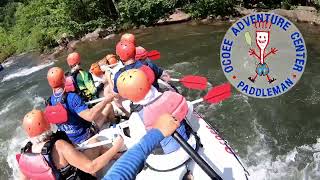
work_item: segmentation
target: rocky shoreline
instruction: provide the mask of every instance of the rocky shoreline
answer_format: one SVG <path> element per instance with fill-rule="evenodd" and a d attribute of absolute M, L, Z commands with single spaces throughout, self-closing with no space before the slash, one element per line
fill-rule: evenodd
<path fill-rule="evenodd" d="M 154 26 L 158 26 L 179 23 L 187 22 L 192 20 L 195 24 L 208 24 L 219 23 L 223 22 L 232 23 L 241 17 L 254 13 L 264 11 L 269 11 L 278 14 L 287 18 L 293 21 L 298 22 L 309 23 L 313 25 L 320 25 L 320 15 L 314 7 L 306 6 L 297 6 L 296 8 L 291 10 L 279 9 L 272 9 L 274 10 L 266 9 L 248 9 L 241 7 L 236 7 L 236 17 L 230 16 L 220 17 L 222 16 L 208 16 L 207 18 L 199 20 L 193 20 L 190 15 L 186 13 L 179 9 L 177 9 L 174 13 L 167 17 L 159 20 Z M 109 27 L 107 28 L 99 28 L 92 32 L 87 34 L 80 39 L 73 39 L 72 37 L 68 37 L 64 36 L 58 42 L 59 46 L 53 49 L 52 53 L 46 53 L 41 55 L 41 59 L 53 59 L 60 55 L 62 52 L 67 51 L 71 52 L 75 50 L 78 43 L 83 42 L 91 41 L 95 41 L 101 39 L 110 39 L 114 38 L 117 32 L 116 27 Z M 133 29 L 143 29 L 147 26 L 141 26 L 140 27 L 136 27 Z"/>

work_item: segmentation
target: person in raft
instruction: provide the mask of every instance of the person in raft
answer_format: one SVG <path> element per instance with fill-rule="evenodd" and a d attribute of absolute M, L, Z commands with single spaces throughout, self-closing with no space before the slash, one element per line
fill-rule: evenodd
<path fill-rule="evenodd" d="M 136 52 L 135 59 L 136 61 L 140 60 L 141 61 L 147 61 L 151 62 L 147 57 L 148 51 L 147 53 L 146 49 L 141 46 L 137 46 L 136 48 Z M 134 35 L 129 33 L 125 33 L 121 38 L 120 41 L 127 41 L 132 43 L 136 46 L 135 36 Z"/>
<path fill-rule="evenodd" d="M 152 129 L 147 132 L 147 134 L 142 137 L 139 142 L 124 153 L 112 166 L 108 171 L 106 175 L 101 179 L 105 180 L 126 179 L 135 179 L 137 174 L 139 173 L 144 166 L 147 158 L 157 146 L 165 137 L 169 137 L 180 125 L 180 121 L 177 120 L 169 114 L 164 114 L 152 125 Z"/>
<path fill-rule="evenodd" d="M 90 159 L 83 153 L 75 149 L 75 148 L 64 132 L 60 131 L 53 133 L 51 130 L 50 125 L 46 119 L 42 111 L 38 110 L 32 110 L 31 112 L 27 113 L 23 119 L 23 128 L 27 135 L 30 141 L 26 145 L 25 147 L 21 149 L 21 154 L 16 155 L 20 171 L 20 180 L 37 180 L 41 179 L 50 180 L 63 180 L 67 179 L 72 180 L 92 180 L 96 179 L 95 174 L 117 156 L 117 154 L 123 146 L 123 140 L 120 136 L 116 138 L 111 148 L 107 151 L 100 148 L 102 155 L 96 158 Z"/>
<path fill-rule="evenodd" d="M 158 92 L 156 88 L 152 86 L 148 79 L 147 75 L 141 70 L 137 69 L 131 69 L 121 73 L 118 79 L 117 84 L 119 91 L 119 95 L 123 97 L 132 101 L 136 105 L 142 105 L 143 110 L 138 112 L 139 116 L 142 120 L 144 124 L 147 131 L 151 129 L 154 122 L 158 119 L 160 115 L 168 113 L 170 114 L 178 120 L 182 122 L 177 131 L 185 140 L 189 140 L 190 132 L 186 128 L 186 124 L 184 119 L 187 114 L 188 110 L 188 106 L 185 98 L 181 95 L 175 92 L 171 91 L 166 91 L 163 93 Z M 179 149 L 180 145 L 171 137 L 168 137 L 160 142 L 161 147 L 157 148 L 157 154 L 168 154 L 173 152 Z"/>
<path fill-rule="evenodd" d="M 125 71 L 131 69 L 137 69 L 142 68 L 142 67 L 147 69 L 146 72 L 153 72 L 153 74 L 148 74 L 148 78 L 149 77 L 153 76 L 155 78 L 149 78 L 152 82 L 153 86 L 159 89 L 158 79 L 161 79 L 167 82 L 168 81 L 170 80 L 170 75 L 164 71 L 156 65 L 150 62 L 146 61 L 142 62 L 143 61 L 136 61 L 135 59 L 136 53 L 135 40 L 134 35 L 130 34 L 124 34 L 121 39 L 119 43 L 116 46 L 116 53 L 125 66 L 125 67 L 121 68 L 115 75 L 114 80 L 114 87 L 113 89 L 115 93 L 118 93 L 117 84 L 117 80 L 120 74 Z M 148 70 L 151 69 L 152 71 Z"/>
<path fill-rule="evenodd" d="M 73 83 L 74 86 L 76 91 L 86 102 L 94 99 L 98 97 L 99 93 L 97 89 L 94 84 L 94 80 L 89 72 L 85 71 L 81 68 L 80 63 L 81 58 L 79 53 L 76 52 L 70 53 L 67 58 L 67 62 L 71 70 L 70 69 L 70 74 L 73 79 L 73 81 L 67 83 Z"/>
<path fill-rule="evenodd" d="M 146 49 L 141 46 L 137 46 L 139 47 L 136 47 L 136 51 L 135 60 L 138 61 L 138 60 L 143 61 L 151 62 L 151 61 L 148 57 L 147 55 L 148 53 Z"/>
<path fill-rule="evenodd" d="M 95 86 L 98 92 L 100 92 L 98 96 L 98 97 L 102 97 L 104 93 L 103 91 L 105 86 L 106 88 L 108 84 L 107 83 L 106 79 L 104 77 L 104 73 L 101 69 L 100 65 L 97 63 L 93 63 L 90 68 L 89 72 L 91 73 L 93 80 Z"/>
<path fill-rule="evenodd" d="M 124 66 L 121 61 L 118 61 L 115 54 L 109 54 L 101 60 L 99 61 L 99 65 L 101 69 L 104 73 L 104 81 L 106 81 L 107 86 L 105 86 L 104 90 L 104 94 L 113 94 L 114 83 L 113 81 L 115 73 L 121 68 L 124 67 Z M 130 113 L 123 107 L 122 102 L 124 99 L 120 97 L 114 99 L 114 105 L 117 107 L 114 107 L 114 109 L 115 113 L 121 116 L 124 116 L 129 117 L 130 115 Z"/>
<path fill-rule="evenodd" d="M 124 66 L 121 61 L 118 61 L 116 57 L 117 56 L 113 54 L 109 54 L 100 61 L 99 62 L 100 68 L 101 66 L 102 71 L 104 71 L 105 77 L 106 78 L 109 85 L 110 90 L 114 90 L 113 89 L 113 80 L 116 73 L 116 72 L 120 71 L 118 70 L 124 67 Z M 110 91 L 111 94 L 112 91 Z"/>
<path fill-rule="evenodd" d="M 64 84 L 65 80 L 64 71 L 58 67 L 54 67 L 49 70 L 47 76 L 48 82 L 53 91 L 53 95 L 49 98 L 45 112 L 47 118 L 50 123 L 57 124 L 59 130 L 65 132 L 71 141 L 75 144 L 79 144 L 85 141 L 96 133 L 96 129 L 102 127 L 104 123 L 114 120 L 114 115 L 112 106 L 110 103 L 113 99 L 113 95 L 106 95 L 103 101 L 95 105 L 89 109 L 81 97 L 77 94 L 73 92 L 65 92 L 65 86 Z"/>

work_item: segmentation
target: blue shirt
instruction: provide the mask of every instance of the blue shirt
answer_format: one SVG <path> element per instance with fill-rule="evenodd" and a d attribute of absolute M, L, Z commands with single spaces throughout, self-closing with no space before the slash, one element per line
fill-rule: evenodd
<path fill-rule="evenodd" d="M 165 154 L 168 154 L 173 152 L 179 149 L 180 148 L 180 144 L 171 136 L 164 138 L 160 143 L 162 149 Z M 186 141 L 188 140 L 188 136 L 186 132 L 186 128 L 184 123 L 181 123 L 180 127 L 176 130 Z"/>
<path fill-rule="evenodd" d="M 127 71 L 125 70 L 135 69 L 139 69 L 141 66 L 146 65 L 152 69 L 155 75 L 155 81 L 153 82 L 153 86 L 158 89 L 159 89 L 159 85 L 157 81 L 161 76 L 163 72 L 163 70 L 156 65 L 152 63 L 147 61 L 143 62 L 139 61 L 137 61 L 132 64 L 127 65 L 123 68 L 122 68 L 115 74 L 114 79 L 114 89 L 113 89 L 115 93 L 118 93 L 117 84 L 117 80 L 122 72 Z"/>
<path fill-rule="evenodd" d="M 62 102 L 62 97 L 64 96 L 55 97 L 53 94 L 50 99 L 52 105 L 55 105 L 60 102 L 67 109 L 68 113 L 68 119 L 66 123 L 58 124 L 57 125 L 59 130 L 66 132 L 66 133 L 69 138 L 73 143 L 78 144 L 88 139 L 91 135 L 90 131 L 91 123 L 81 118 L 78 114 L 83 111 L 88 109 L 88 107 L 81 98 L 80 96 L 75 93 L 67 93 L 67 99 L 66 97 L 67 102 Z"/>
<path fill-rule="evenodd" d="M 131 148 L 123 155 L 116 161 L 107 173 L 103 178 L 103 180 L 120 180 L 135 179 L 136 175 L 141 171 L 147 158 L 156 147 L 159 143 L 164 137 L 160 131 L 159 129 L 151 129 L 139 142 L 139 143 L 135 145 Z"/>

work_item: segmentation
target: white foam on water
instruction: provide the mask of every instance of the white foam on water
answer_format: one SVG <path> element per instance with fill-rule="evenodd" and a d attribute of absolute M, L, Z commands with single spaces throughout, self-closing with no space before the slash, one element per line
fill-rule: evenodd
<path fill-rule="evenodd" d="M 312 94 L 308 97 L 307 97 L 306 101 L 307 99 L 308 103 L 313 104 L 319 104 L 320 100 L 320 91 L 316 88 L 312 88 Z"/>
<path fill-rule="evenodd" d="M 259 134 L 254 144 L 248 146 L 248 151 L 247 156 L 244 163 L 249 164 L 248 169 L 250 173 L 250 179 L 259 180 L 316 180 L 320 179 L 320 169 L 319 165 L 320 161 L 320 138 L 317 139 L 317 143 L 309 145 L 305 145 L 293 148 L 293 149 L 285 154 L 275 156 L 271 154 L 271 149 L 268 145 L 265 134 L 263 134 L 261 127 L 256 121 L 254 121 L 255 127 L 255 132 Z"/>
<path fill-rule="evenodd" d="M 12 64 L 14 63 L 14 59 L 10 60 L 6 62 L 2 63 L 3 67 L 7 68 L 8 67 Z"/>
<path fill-rule="evenodd" d="M 19 177 L 19 170 L 18 165 L 16 159 L 16 154 L 19 153 L 22 146 L 26 144 L 28 140 L 27 141 L 26 135 L 23 129 L 22 128 L 20 123 L 18 123 L 18 126 L 13 133 L 12 137 L 13 138 L 4 142 L 0 142 L 0 147 L 3 147 L 2 146 L 6 147 L 7 151 L 3 152 L 5 154 L 1 154 L 2 157 L 6 157 L 6 160 L 8 164 L 12 171 L 12 175 L 11 175 L 10 179 L 18 179 Z M 31 103 L 27 106 L 30 106 L 31 104 L 31 108 L 38 108 L 44 105 L 45 101 L 46 100 L 42 97 L 35 95 L 35 91 L 33 90 L 37 89 L 38 85 L 35 85 L 28 88 L 28 89 L 23 92 L 20 92 L 24 95 L 19 94 L 18 97 L 24 97 L 24 99 L 15 99 L 9 102 L 6 106 L 0 113 L 1 116 L 1 112 L 5 115 L 6 112 L 10 112 L 14 107 L 18 105 L 17 103 Z M 15 117 L 19 119 L 10 119 L 10 122 L 21 122 L 21 117 Z M 5 125 L 7 124 L 3 123 L 5 127 Z"/>
<path fill-rule="evenodd" d="M 50 62 L 48 63 L 47 63 L 36 66 L 29 68 L 21 68 L 19 69 L 15 72 L 4 77 L 1 82 L 9 81 L 10 80 L 14 79 L 18 77 L 22 77 L 27 76 L 33 73 L 50 66 L 54 64 L 54 62 Z"/>
<path fill-rule="evenodd" d="M 27 140 L 26 141 L 26 136 L 24 133 L 23 129 L 20 127 L 18 127 L 15 132 L 14 136 L 7 145 L 9 147 L 8 149 L 7 162 L 9 166 L 12 170 L 12 176 L 9 178 L 18 179 L 19 179 L 19 171 L 18 164 L 16 160 L 16 153 L 19 153 L 22 146 L 26 144 Z"/>

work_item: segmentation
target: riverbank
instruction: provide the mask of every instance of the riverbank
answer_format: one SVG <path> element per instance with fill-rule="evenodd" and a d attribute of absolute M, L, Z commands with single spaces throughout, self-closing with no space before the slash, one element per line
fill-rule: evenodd
<path fill-rule="evenodd" d="M 114 26 L 106 28 L 98 28 L 94 31 L 89 33 L 78 39 L 72 39 L 72 37 L 64 37 L 59 40 L 59 46 L 53 49 L 50 53 L 42 54 L 41 57 L 43 59 L 54 59 L 62 53 L 68 51 L 66 52 L 71 52 L 76 50 L 79 43 L 83 43 L 92 41 L 96 41 L 102 39 L 111 39 L 115 38 L 116 34 L 121 33 L 126 30 L 127 31 L 134 32 L 138 30 L 140 31 L 147 28 L 152 28 L 155 26 L 160 26 L 181 23 L 189 23 L 195 25 L 203 24 L 214 25 L 224 23 L 231 23 L 235 22 L 238 18 L 254 13 L 264 11 L 269 11 L 283 16 L 295 22 L 300 22 L 307 23 L 312 25 L 319 26 L 320 24 L 320 15 L 317 11 L 315 7 L 305 6 L 298 6 L 292 10 L 280 9 L 247 9 L 239 6 L 235 8 L 237 16 L 215 16 L 211 15 L 205 18 L 201 19 L 193 19 L 190 14 L 185 12 L 180 9 L 176 9 L 172 14 L 165 18 L 160 19 L 159 21 L 152 26 L 147 27 L 143 25 L 138 27 L 136 26 L 131 29 L 121 29 L 117 30 Z"/>

